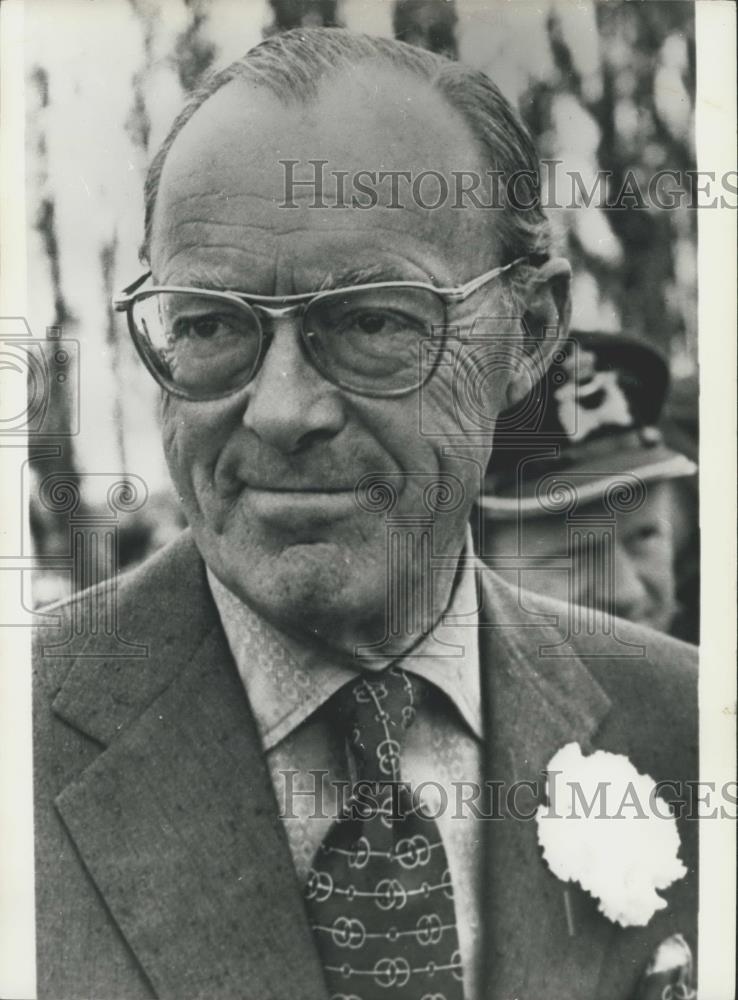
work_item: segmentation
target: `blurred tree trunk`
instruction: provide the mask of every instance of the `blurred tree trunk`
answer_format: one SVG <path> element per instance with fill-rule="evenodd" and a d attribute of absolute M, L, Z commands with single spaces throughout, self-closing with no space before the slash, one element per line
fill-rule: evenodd
<path fill-rule="evenodd" d="M 603 59 L 603 98 L 592 107 L 601 127 L 600 164 L 613 172 L 612 192 L 620 192 L 631 176 L 646 191 L 649 178 L 658 169 L 685 171 L 696 168 L 692 135 L 676 132 L 666 124 L 656 101 L 656 78 L 665 57 L 666 47 L 672 42 L 684 41 L 683 83 L 686 97 L 694 93 L 694 4 L 667 1 L 656 4 L 596 4 L 596 14 L 601 36 L 612 53 L 627 47 L 632 54 L 625 68 L 612 58 Z M 608 221 L 625 249 L 621 270 L 609 278 L 611 287 L 619 302 L 624 330 L 652 341 L 668 355 L 673 341 L 685 335 L 688 324 L 696 331 L 696 274 L 694 292 L 694 311 L 680 309 L 667 292 L 676 283 L 675 250 L 681 237 L 677 212 L 650 208 L 639 208 L 632 199 L 624 201 L 633 209 L 608 211 Z M 692 238 L 696 243 L 696 212 L 691 215 Z M 679 102 L 676 87 L 672 101 Z"/>
<path fill-rule="evenodd" d="M 422 47 L 450 58 L 457 58 L 457 46 L 455 32 L 457 18 L 454 0 L 396 0 L 393 19 L 394 34 L 396 38 L 407 43 Z"/>
<path fill-rule="evenodd" d="M 341 25 L 337 12 L 337 0 L 269 0 L 273 15 L 273 23 L 266 27 L 264 33 L 265 37 L 299 27 L 336 27 Z"/>
<path fill-rule="evenodd" d="M 109 241 L 104 244 L 100 252 L 100 262 L 105 302 L 108 303 L 105 339 L 110 354 L 111 364 L 114 371 L 121 371 L 122 367 L 121 341 L 116 322 L 116 315 L 112 306 L 112 300 L 116 291 L 114 277 L 118 246 L 117 236 L 113 234 Z M 117 462 L 122 474 L 130 471 L 128 463 L 125 430 L 127 425 L 124 399 L 125 387 L 121 378 L 117 378 L 114 383 L 113 416 L 118 453 Z"/>
<path fill-rule="evenodd" d="M 42 434 L 29 436 L 28 451 L 31 470 L 39 482 L 54 473 L 62 473 L 70 484 L 79 485 L 79 474 L 75 454 L 76 411 L 79 387 L 76 375 L 62 359 L 63 343 L 59 343 L 59 351 L 53 346 L 57 338 L 64 340 L 74 339 L 78 331 L 76 321 L 67 304 L 62 287 L 62 273 L 56 227 L 55 202 L 47 183 L 47 150 L 43 129 L 29 135 L 38 173 L 37 184 L 42 193 L 36 209 L 33 226 L 40 235 L 53 294 L 53 318 L 46 330 L 47 341 L 44 352 L 48 367 L 48 379 L 45 389 L 48 399 Z M 65 555 L 68 539 L 68 514 L 52 511 L 35 502 L 31 508 L 31 521 L 38 555 Z M 42 111 L 50 106 L 48 74 L 39 67 L 30 76 L 38 107 Z M 33 335 L 38 338 L 42 331 L 32 330 Z M 48 453 L 53 450 L 58 451 L 56 455 Z"/>

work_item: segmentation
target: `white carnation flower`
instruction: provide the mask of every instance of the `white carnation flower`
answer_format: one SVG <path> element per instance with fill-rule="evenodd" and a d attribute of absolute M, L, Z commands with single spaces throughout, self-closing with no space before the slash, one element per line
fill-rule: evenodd
<path fill-rule="evenodd" d="M 548 764 L 548 806 L 540 806 L 537 811 L 538 837 L 545 861 L 560 880 L 577 882 L 599 902 L 599 909 L 607 918 L 624 926 L 645 926 L 656 911 L 668 905 L 656 890 L 664 890 L 688 872 L 678 857 L 680 843 L 676 823 L 667 803 L 657 795 L 656 784 L 650 776 L 640 774 L 626 756 L 598 750 L 585 758 L 578 743 L 570 743 L 557 752 Z"/>

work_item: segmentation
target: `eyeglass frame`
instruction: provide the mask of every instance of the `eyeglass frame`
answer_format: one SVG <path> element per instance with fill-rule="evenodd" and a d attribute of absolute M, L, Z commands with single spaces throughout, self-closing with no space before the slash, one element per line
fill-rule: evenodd
<path fill-rule="evenodd" d="M 224 399 L 239 392 L 253 381 L 262 365 L 274 334 L 264 329 L 260 314 L 264 314 L 271 319 L 279 319 L 302 315 L 313 302 L 327 296 L 358 291 L 405 288 L 420 289 L 434 293 L 446 307 L 462 302 L 496 278 L 531 259 L 529 254 L 492 269 L 460 286 L 440 288 L 427 282 L 413 281 L 395 281 L 373 282 L 282 296 L 269 296 L 242 292 L 170 285 L 156 285 L 143 291 L 138 290 L 152 275 L 151 270 L 145 273 L 112 298 L 114 311 L 126 313 L 130 336 L 141 359 L 158 384 L 168 393 L 192 402 L 204 402 Z M 205 297 L 224 298 L 252 308 L 258 321 L 260 340 L 255 364 L 248 381 L 222 394 L 196 397 L 186 391 L 164 383 L 162 377 L 140 342 L 142 335 L 137 331 L 133 317 L 133 307 L 139 299 L 151 297 L 159 293 L 187 293 Z M 361 390 L 343 385 L 320 367 L 307 344 L 304 326 L 300 323 L 300 340 L 307 359 L 319 374 L 342 391 L 370 398 L 396 398 L 418 391 L 432 376 L 437 368 L 448 333 L 448 324 L 444 325 L 443 339 L 434 362 L 418 385 L 385 391 Z M 286 303 L 281 306 L 268 305 L 275 302 Z"/>

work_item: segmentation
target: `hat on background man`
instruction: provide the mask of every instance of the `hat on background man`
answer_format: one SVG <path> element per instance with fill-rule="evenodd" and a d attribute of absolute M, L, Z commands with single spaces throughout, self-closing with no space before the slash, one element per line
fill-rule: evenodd
<path fill-rule="evenodd" d="M 548 490 L 572 476 L 580 502 L 599 499 L 606 488 L 628 473 L 647 483 L 693 475 L 697 467 L 692 460 L 666 444 L 659 426 L 669 387 L 669 367 L 660 352 L 647 343 L 621 334 L 572 332 L 555 354 L 546 376 L 536 385 L 526 399 L 500 416 L 484 487 L 478 503 L 485 516 L 500 519 L 547 514 L 548 510 L 539 500 L 539 488 L 544 478 Z"/>

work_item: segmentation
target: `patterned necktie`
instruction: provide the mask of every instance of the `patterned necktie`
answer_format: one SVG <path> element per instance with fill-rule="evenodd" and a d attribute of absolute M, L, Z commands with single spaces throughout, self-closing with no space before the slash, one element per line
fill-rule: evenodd
<path fill-rule="evenodd" d="M 414 719 L 422 682 L 395 666 L 351 682 L 334 697 L 336 712 L 353 752 L 358 777 L 350 802 L 325 837 L 316 855 L 305 889 L 308 910 L 332 1000 L 463 1000 L 463 975 L 456 927 L 453 892 L 447 859 L 436 822 L 413 808 L 411 790 L 402 782 L 400 768 L 403 736 Z"/>

